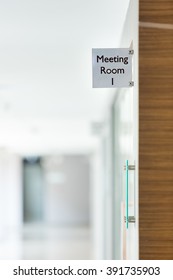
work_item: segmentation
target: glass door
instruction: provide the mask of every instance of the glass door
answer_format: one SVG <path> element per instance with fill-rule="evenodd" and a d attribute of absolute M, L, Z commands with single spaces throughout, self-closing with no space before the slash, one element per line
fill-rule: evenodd
<path fill-rule="evenodd" d="M 113 121 L 114 139 L 114 182 L 113 186 L 114 190 L 114 211 L 115 215 L 113 223 L 114 224 L 113 228 L 114 230 L 113 234 L 114 238 L 114 259 L 137 259 L 137 254 L 138 244 L 135 242 L 137 241 L 136 214 L 137 210 L 136 209 L 136 168 L 135 164 L 136 160 L 136 147 L 134 139 L 135 132 L 134 121 L 134 111 L 133 88 L 129 89 L 124 89 L 117 93 L 117 95 L 113 109 Z"/>

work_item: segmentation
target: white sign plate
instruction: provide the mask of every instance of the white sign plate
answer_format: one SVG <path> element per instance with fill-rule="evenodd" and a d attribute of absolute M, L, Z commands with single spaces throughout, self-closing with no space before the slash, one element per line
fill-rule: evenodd
<path fill-rule="evenodd" d="M 92 49 L 92 55 L 93 77 L 93 88 L 111 88 L 124 87 L 128 87 L 133 85 L 132 78 L 132 55 L 133 51 L 128 48 L 107 48 L 105 49 Z"/>

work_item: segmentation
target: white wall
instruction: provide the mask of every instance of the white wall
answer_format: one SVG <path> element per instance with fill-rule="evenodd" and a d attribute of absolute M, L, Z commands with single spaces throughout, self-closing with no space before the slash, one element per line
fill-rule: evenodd
<path fill-rule="evenodd" d="M 0 153 L 0 225 L 6 227 L 16 227 L 21 226 L 22 222 L 22 165 L 21 158 L 15 154 L 7 152 L 8 151 L 1 150 Z"/>
<path fill-rule="evenodd" d="M 103 165 L 103 147 L 101 141 L 98 144 L 98 146 L 93 153 L 90 158 L 91 170 L 91 195 L 92 199 L 91 208 L 92 213 L 91 220 L 92 229 L 93 253 L 93 259 L 104 259 L 104 231 L 105 233 L 104 226 L 104 182 L 103 184 L 104 177 L 103 172 L 104 174 Z"/>
<path fill-rule="evenodd" d="M 21 257 L 20 228 L 21 230 L 23 216 L 22 218 L 22 163 L 21 159 L 18 155 L 14 154 L 2 149 L 0 152 L 0 259 L 9 259 L 9 257 L 16 259 L 20 259 Z"/>

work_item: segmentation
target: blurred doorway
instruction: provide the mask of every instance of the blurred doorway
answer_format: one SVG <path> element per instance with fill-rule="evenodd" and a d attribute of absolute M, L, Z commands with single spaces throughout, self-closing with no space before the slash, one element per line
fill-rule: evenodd
<path fill-rule="evenodd" d="M 91 243 L 90 220 L 90 159 L 88 155 L 73 155 L 68 154 L 66 155 L 49 155 L 38 157 L 29 157 L 23 159 L 23 213 L 24 221 L 21 244 L 22 252 L 22 259 L 90 259 L 92 254 Z"/>
<path fill-rule="evenodd" d="M 31 157 L 29 158 L 25 158 L 23 161 L 23 212 L 24 222 L 41 222 L 43 219 L 43 200 L 44 192 L 43 171 L 40 162 L 40 158 L 38 157 Z"/>

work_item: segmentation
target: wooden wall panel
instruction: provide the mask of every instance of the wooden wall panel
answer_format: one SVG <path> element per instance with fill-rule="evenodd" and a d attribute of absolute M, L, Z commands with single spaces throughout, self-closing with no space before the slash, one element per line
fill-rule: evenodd
<path fill-rule="evenodd" d="M 173 259 L 173 30 L 169 30 L 148 28 L 144 28 L 140 27 L 139 38 L 139 122 L 139 195 L 140 199 L 139 203 L 140 235 L 140 259 Z M 145 9 L 146 5 L 144 5 L 144 15 L 149 12 Z M 154 14 L 152 21 L 155 21 Z M 160 1 L 155 1 L 159 4 Z M 167 4 L 169 1 L 165 1 Z"/>
<path fill-rule="evenodd" d="M 147 22 L 164 23 L 169 24 L 173 24 L 173 1 L 171 0 L 140 0 L 140 6 L 139 4 L 140 12 L 140 21 Z"/>

